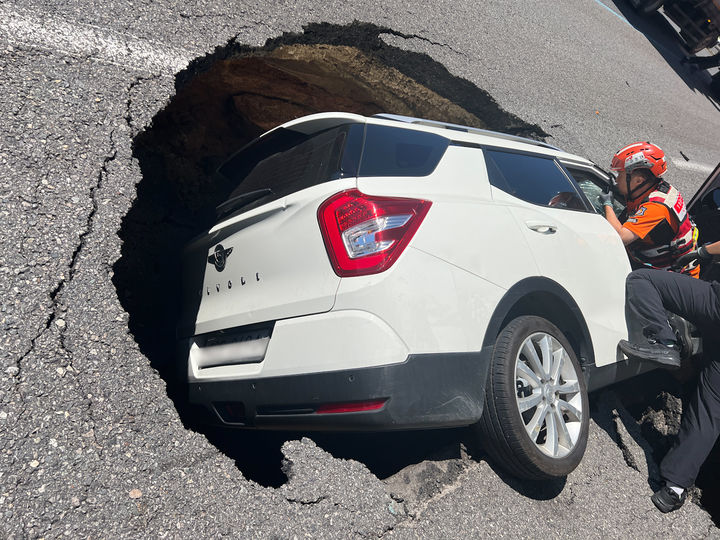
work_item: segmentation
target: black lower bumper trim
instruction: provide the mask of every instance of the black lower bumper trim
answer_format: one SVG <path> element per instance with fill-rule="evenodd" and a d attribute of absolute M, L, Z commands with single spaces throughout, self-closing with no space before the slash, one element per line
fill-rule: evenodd
<path fill-rule="evenodd" d="M 582 367 L 587 384 L 588 392 L 593 392 L 635 376 L 651 371 L 658 368 L 657 364 L 651 362 L 635 360 L 623 360 L 601 367 L 597 367 L 593 364 Z"/>
<path fill-rule="evenodd" d="M 252 428 L 280 429 L 341 430 L 353 431 L 406 429 L 462 426 L 477 422 L 482 414 L 486 380 L 491 348 L 478 352 L 410 355 L 404 363 L 368 368 L 246 380 L 194 382 L 189 385 L 190 401 L 204 406 L 211 410 L 221 424 Z M 363 402 L 371 400 L 386 400 L 381 409 L 367 411 L 321 414 L 316 412 L 320 405 Z"/>

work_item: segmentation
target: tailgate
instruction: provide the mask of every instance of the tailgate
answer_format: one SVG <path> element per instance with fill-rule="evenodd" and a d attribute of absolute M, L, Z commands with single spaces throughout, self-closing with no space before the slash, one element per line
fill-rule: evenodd
<path fill-rule="evenodd" d="M 221 223 L 187 248 L 184 255 L 184 312 L 181 333 L 194 335 L 261 322 L 328 311 L 332 308 L 340 280 L 331 267 L 318 224 L 317 211 L 320 204 L 335 192 L 356 186 L 353 178 L 331 182 L 306 189 Z"/>
<path fill-rule="evenodd" d="M 332 308 L 339 281 L 330 264 L 317 219 L 317 210 L 320 204 L 335 192 L 355 186 L 364 129 L 362 118 L 339 113 L 315 115 L 291 122 L 264 134 L 229 158 L 217 171 L 236 186 L 228 199 L 217 208 L 221 222 L 187 247 L 184 256 L 184 307 L 178 333 L 184 337 L 279 319 L 328 311 Z"/>

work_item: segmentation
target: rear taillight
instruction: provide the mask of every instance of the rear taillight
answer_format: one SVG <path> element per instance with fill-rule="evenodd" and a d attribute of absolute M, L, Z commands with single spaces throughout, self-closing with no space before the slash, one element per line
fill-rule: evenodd
<path fill-rule="evenodd" d="M 361 402 L 337 403 L 321 405 L 316 408 L 316 414 L 328 414 L 345 413 L 358 412 L 373 411 L 381 409 L 388 399 L 379 399 L 377 400 L 373 400 Z"/>
<path fill-rule="evenodd" d="M 329 257 L 337 275 L 343 277 L 374 274 L 388 269 L 397 259 L 414 235 L 431 206 L 431 201 L 414 199 L 371 196 L 365 195 L 356 190 L 349 190 L 337 194 L 324 202 L 318 210 L 318 220 Z"/>

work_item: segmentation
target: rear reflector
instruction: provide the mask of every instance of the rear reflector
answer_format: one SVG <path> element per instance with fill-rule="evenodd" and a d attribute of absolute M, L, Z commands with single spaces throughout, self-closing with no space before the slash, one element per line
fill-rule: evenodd
<path fill-rule="evenodd" d="M 365 195 L 356 190 L 349 190 L 337 194 L 325 201 L 318 210 L 318 221 L 330 260 L 337 275 L 343 277 L 375 274 L 390 268 L 411 240 L 427 213 L 432 203 L 426 200 L 372 196 Z"/>
<path fill-rule="evenodd" d="M 316 410 L 317 414 L 345 413 L 367 411 L 378 410 L 383 407 L 387 400 L 382 398 L 381 400 L 374 400 L 361 402 L 328 404 L 319 406 Z"/>

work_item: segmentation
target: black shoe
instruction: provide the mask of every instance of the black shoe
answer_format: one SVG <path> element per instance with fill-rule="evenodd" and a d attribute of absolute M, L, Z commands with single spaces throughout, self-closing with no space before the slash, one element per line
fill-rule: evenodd
<path fill-rule="evenodd" d="M 682 495 L 678 495 L 675 491 L 666 486 L 664 486 L 651 496 L 652 501 L 661 512 L 666 513 L 677 510 L 684 504 L 687 494 L 687 490 L 683 490 Z"/>
<path fill-rule="evenodd" d="M 681 364 L 679 350 L 679 346 L 675 344 L 669 346 L 657 343 L 652 344 L 640 345 L 632 344 L 625 340 L 621 340 L 618 345 L 621 351 L 631 359 L 654 362 L 668 368 L 675 369 L 680 368 Z"/>

